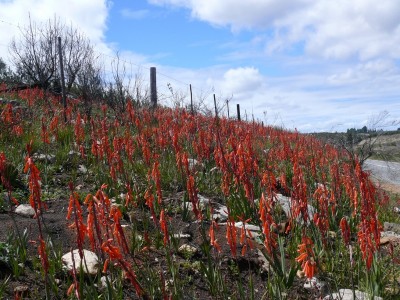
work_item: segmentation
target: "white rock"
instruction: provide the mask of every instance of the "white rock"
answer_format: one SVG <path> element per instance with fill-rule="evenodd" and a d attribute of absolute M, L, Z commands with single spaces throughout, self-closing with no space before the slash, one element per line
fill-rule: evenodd
<path fill-rule="evenodd" d="M 111 283 L 111 278 L 108 276 L 102 276 L 100 279 L 101 287 L 103 288 L 107 288 L 107 280 L 110 285 Z"/>
<path fill-rule="evenodd" d="M 283 196 L 282 194 L 276 194 L 276 199 L 284 211 L 287 217 L 290 218 L 291 216 L 291 211 L 292 201 L 290 197 Z M 307 223 L 309 224 L 313 217 L 316 210 L 312 205 L 308 204 L 307 206 L 308 212 L 308 218 Z M 301 224 L 303 223 L 303 219 L 301 215 L 297 216 L 297 221 Z"/>
<path fill-rule="evenodd" d="M 26 217 L 30 217 L 30 218 L 34 216 L 35 214 L 35 212 L 33 208 L 28 204 L 21 204 L 15 209 L 15 213 Z"/>
<path fill-rule="evenodd" d="M 73 255 L 75 263 L 76 272 L 79 273 L 81 264 L 84 272 L 84 273 L 92 275 L 96 275 L 98 272 L 99 262 L 98 264 L 98 259 L 97 255 L 93 252 L 85 249 L 83 251 L 83 259 L 85 260 L 81 260 L 78 249 L 74 249 L 76 250 L 73 250 Z M 71 252 L 68 252 L 62 256 L 62 261 L 65 267 L 68 271 L 72 271 L 73 267 L 73 264 Z"/>
<path fill-rule="evenodd" d="M 187 255 L 191 256 L 195 255 L 198 251 L 199 250 L 195 247 L 187 244 L 184 244 L 179 247 L 178 252 L 182 254 L 189 254 Z"/>
<path fill-rule="evenodd" d="M 246 236 L 254 238 L 261 236 L 261 231 L 259 227 L 255 225 L 250 224 L 246 224 L 245 229 L 246 227 Z M 241 229 L 243 226 L 243 222 L 235 222 L 234 224 L 236 228 Z M 217 223 L 220 225 L 227 225 L 226 221 L 221 223 Z M 247 230 L 249 230 L 251 234 L 251 237 L 250 235 Z"/>
<path fill-rule="evenodd" d="M 34 160 L 40 161 L 41 162 L 54 163 L 55 161 L 55 155 L 49 154 L 48 155 L 44 154 L 37 154 L 37 153 L 32 156 Z"/>
<path fill-rule="evenodd" d="M 87 168 L 83 165 L 79 165 L 78 168 L 78 173 L 85 174 L 88 172 Z"/>
<path fill-rule="evenodd" d="M 396 223 L 384 222 L 384 231 L 391 231 L 395 233 L 396 234 L 400 234 L 400 224 Z"/>
<path fill-rule="evenodd" d="M 330 295 L 325 296 L 322 300 L 369 300 L 371 296 L 367 293 L 356 290 L 355 293 L 355 299 L 353 296 L 353 290 L 349 289 L 340 289 L 338 293 L 334 293 Z M 374 296 L 373 300 L 383 300 L 383 298 L 382 297 Z"/>
<path fill-rule="evenodd" d="M 203 166 L 204 165 L 197 160 L 192 158 L 189 158 L 188 161 L 189 165 L 189 169 L 192 170 L 196 168 L 202 168 Z"/>
<path fill-rule="evenodd" d="M 217 172 L 219 170 L 218 167 L 214 167 L 212 168 L 211 168 L 209 172 L 212 173 Z"/>
<path fill-rule="evenodd" d="M 225 222 L 228 218 L 228 210 L 226 206 L 222 205 L 218 206 L 220 207 L 214 208 L 213 220 L 218 220 L 220 222 Z"/>
<path fill-rule="evenodd" d="M 267 272 L 269 272 L 270 268 L 270 264 L 269 262 L 264 255 L 261 250 L 257 249 L 257 253 L 259 262 L 260 262 L 262 271 Z"/>
<path fill-rule="evenodd" d="M 396 239 L 400 239 L 400 235 L 395 233 L 396 232 L 390 231 L 382 231 L 381 234 L 381 238 L 386 237 Z"/>
<path fill-rule="evenodd" d="M 261 231 L 259 226 L 254 225 L 250 224 L 245 224 L 245 229 L 248 230 L 252 231 L 253 232 L 259 232 Z M 240 228 L 244 227 L 243 222 L 239 221 L 241 222 L 235 222 L 235 227 Z"/>
<path fill-rule="evenodd" d="M 198 208 L 202 210 L 205 209 L 206 205 L 208 205 L 210 203 L 210 199 L 207 198 L 199 194 L 198 195 Z M 193 210 L 193 206 L 191 202 L 185 202 L 182 204 L 182 208 L 191 211 Z"/>
<path fill-rule="evenodd" d="M 173 237 L 177 239 L 187 239 L 191 237 L 191 236 L 190 234 L 178 233 L 177 234 L 173 234 Z"/>
<path fill-rule="evenodd" d="M 68 153 L 69 158 L 71 158 L 71 159 L 75 156 L 79 156 L 80 154 L 81 153 L 73 150 L 70 150 Z"/>
<path fill-rule="evenodd" d="M 304 288 L 307 289 L 313 289 L 322 290 L 326 285 L 326 283 L 322 281 L 315 277 L 310 278 L 312 279 L 307 279 L 305 283 L 304 284 Z"/>
<path fill-rule="evenodd" d="M 207 198 L 199 194 L 198 193 L 198 198 L 200 206 L 205 207 L 205 205 L 210 203 L 210 199 Z"/>

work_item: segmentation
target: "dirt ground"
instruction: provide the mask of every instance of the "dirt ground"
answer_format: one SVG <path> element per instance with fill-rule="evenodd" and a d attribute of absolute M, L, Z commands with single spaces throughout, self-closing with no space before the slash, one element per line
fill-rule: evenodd
<path fill-rule="evenodd" d="M 0 215 L 1 228 L 0 233 L 0 241 L 6 241 L 10 233 L 15 231 L 15 224 L 21 234 L 26 228 L 28 235 L 28 258 L 24 272 L 18 279 L 11 277 L 6 290 L 6 299 L 13 299 L 14 289 L 19 286 L 27 286 L 29 290 L 29 296 L 23 299 L 44 299 L 44 283 L 42 275 L 34 266 L 34 259 L 38 261 L 37 242 L 39 236 L 37 220 L 21 216 L 14 213 L 3 211 Z M 237 283 L 239 279 L 243 283 L 244 295 L 250 294 L 248 281 L 251 275 L 255 292 L 254 299 L 261 299 L 264 293 L 268 276 L 262 269 L 258 254 L 256 249 L 251 250 L 243 257 L 233 259 L 226 241 L 226 227 L 221 225 L 216 232 L 216 236 L 222 248 L 219 258 L 220 264 L 219 268 L 223 277 L 228 290 L 237 291 Z M 75 232 L 67 226 L 71 222 L 66 220 L 68 199 L 63 199 L 47 201 L 48 210 L 43 214 L 44 228 L 45 235 L 51 237 L 54 247 L 64 254 L 76 247 Z M 200 253 L 191 259 L 190 264 L 187 258 L 179 255 L 174 256 L 175 262 L 182 267 L 179 269 L 181 279 L 191 278 L 187 285 L 187 290 L 184 294 L 187 299 L 215 299 L 208 291 L 207 285 L 204 279 L 196 269 L 184 267 L 193 264 L 196 260 L 204 260 Z M 177 233 L 187 234 L 191 237 L 181 239 L 179 243 L 192 245 L 199 249 L 202 240 L 198 223 L 183 221 L 180 215 L 170 215 L 171 230 Z M 155 268 L 166 269 L 165 251 L 152 249 L 145 256 L 135 257 L 140 261 L 153 262 Z M 65 299 L 67 290 L 71 281 L 67 274 L 59 273 L 58 276 L 60 296 L 53 299 Z M 308 299 L 310 293 L 302 287 L 304 280 L 298 279 L 292 292 L 294 296 L 289 299 Z M 6 266 L 0 264 L 0 281 L 6 278 L 13 272 Z M 128 285 L 124 289 L 125 299 L 133 299 L 137 298 L 132 287 Z M 129 224 L 129 216 L 125 216 L 125 224 Z M 241 297 L 233 294 L 233 299 Z M 238 247 L 238 253 L 242 250 Z"/>

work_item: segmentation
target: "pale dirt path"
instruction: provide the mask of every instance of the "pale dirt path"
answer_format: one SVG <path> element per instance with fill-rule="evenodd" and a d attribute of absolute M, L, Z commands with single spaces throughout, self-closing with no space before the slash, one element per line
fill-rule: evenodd
<path fill-rule="evenodd" d="M 394 162 L 390 162 L 375 160 L 368 159 L 364 164 L 364 169 L 371 172 L 372 179 L 376 182 L 385 190 L 395 193 L 400 193 L 400 163 Z"/>

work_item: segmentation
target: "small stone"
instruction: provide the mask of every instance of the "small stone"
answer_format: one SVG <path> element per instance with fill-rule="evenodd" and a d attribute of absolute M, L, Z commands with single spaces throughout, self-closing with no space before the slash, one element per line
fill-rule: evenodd
<path fill-rule="evenodd" d="M 328 295 L 323 298 L 323 300 L 367 300 L 371 299 L 371 296 L 367 293 L 356 290 L 355 290 L 353 294 L 353 290 L 349 289 L 340 289 L 339 292 Z M 383 300 L 383 298 L 374 295 L 373 299 L 376 300 Z M 353 297 L 354 295 L 355 293 L 355 298 Z"/>
<path fill-rule="evenodd" d="M 305 272 L 301 270 L 298 270 L 296 273 L 297 277 L 300 278 L 304 278 L 305 276 Z"/>
<path fill-rule="evenodd" d="M 32 156 L 32 157 L 35 161 L 51 163 L 54 163 L 56 158 L 55 155 L 49 154 L 48 155 L 44 154 L 37 154 L 37 153 Z"/>
<path fill-rule="evenodd" d="M 88 172 L 87 168 L 83 165 L 79 165 L 78 168 L 78 173 L 85 174 Z"/>
<path fill-rule="evenodd" d="M 389 232 L 382 232 L 381 235 L 380 241 L 380 245 L 382 246 L 386 245 L 390 243 L 395 244 L 400 244 L 400 236 L 395 234 L 391 235 L 387 233 Z"/>
<path fill-rule="evenodd" d="M 35 210 L 28 204 L 21 204 L 15 209 L 15 213 L 25 217 L 29 217 L 30 218 L 34 217 L 35 214 Z"/>
<path fill-rule="evenodd" d="M 107 288 L 107 281 L 110 285 L 111 283 L 111 278 L 108 276 L 102 276 L 100 279 L 101 287 L 103 288 Z"/>
<path fill-rule="evenodd" d="M 261 250 L 257 249 L 257 253 L 259 264 L 260 262 L 260 267 L 262 271 L 263 272 L 268 273 L 270 269 L 270 264 L 269 262 L 264 255 Z"/>
<path fill-rule="evenodd" d="M 191 237 L 191 235 L 189 234 L 180 233 L 176 234 L 173 234 L 173 237 L 177 239 L 190 239 Z"/>
<path fill-rule="evenodd" d="M 336 239 L 337 235 L 337 233 L 333 231 L 328 231 L 327 233 L 329 238 L 334 239 Z"/>
<path fill-rule="evenodd" d="M 73 250 L 73 255 L 75 263 L 75 267 L 78 274 L 79 273 L 81 264 L 84 272 L 84 273 L 92 275 L 96 275 L 98 272 L 98 259 L 97 255 L 93 252 L 85 249 L 83 251 L 83 257 L 84 261 L 81 261 L 81 260 L 78 249 L 74 249 L 76 250 Z M 71 252 L 68 252 L 62 256 L 62 261 L 64 265 L 68 271 L 72 271 L 73 267 L 73 264 Z"/>
<path fill-rule="evenodd" d="M 391 231 L 397 234 L 400 234 L 400 224 L 394 223 L 385 222 L 384 225 L 384 231 Z"/>
<path fill-rule="evenodd" d="M 206 207 L 204 206 L 210 203 L 210 199 L 207 198 L 199 194 L 198 195 L 199 204 L 202 208 Z"/>
<path fill-rule="evenodd" d="M 199 250 L 195 247 L 188 244 L 184 244 L 179 247 L 178 252 L 183 255 L 191 257 L 195 255 L 198 251 Z"/>
<path fill-rule="evenodd" d="M 312 279 L 307 279 L 305 283 L 304 284 L 304 288 L 307 289 L 316 289 L 320 291 L 324 289 L 326 287 L 326 283 L 322 281 L 315 277 L 310 278 Z"/>
<path fill-rule="evenodd" d="M 400 208 L 398 207 L 394 207 L 393 210 L 394 212 L 399 213 L 400 213 Z"/>
<path fill-rule="evenodd" d="M 20 285 L 22 286 L 16 286 L 14 289 L 14 295 L 15 299 L 20 299 L 27 298 L 29 293 L 29 287 L 25 285 Z"/>
<path fill-rule="evenodd" d="M 209 172 L 212 173 L 217 172 L 219 170 L 218 167 L 213 167 L 212 170 L 211 168 Z"/>
<path fill-rule="evenodd" d="M 70 157 L 71 159 L 75 156 L 79 156 L 80 154 L 81 153 L 73 150 L 72 150 L 68 152 L 69 159 Z"/>
<path fill-rule="evenodd" d="M 204 165 L 197 160 L 192 158 L 189 158 L 188 161 L 189 165 L 189 169 L 191 170 L 200 169 L 204 167 Z"/>
<path fill-rule="evenodd" d="M 244 225 L 243 222 L 236 222 L 235 225 L 235 227 L 239 228 L 243 228 L 241 227 L 245 226 L 246 231 L 247 230 L 249 230 L 253 232 L 259 232 L 261 231 L 259 226 L 254 225 L 250 224 L 246 224 Z"/>
<path fill-rule="evenodd" d="M 214 220 L 218 220 L 220 222 L 224 222 L 228 219 L 228 215 L 227 211 L 228 211 L 227 207 L 223 205 L 218 206 L 220 207 L 214 209 L 214 213 L 213 218 Z"/>

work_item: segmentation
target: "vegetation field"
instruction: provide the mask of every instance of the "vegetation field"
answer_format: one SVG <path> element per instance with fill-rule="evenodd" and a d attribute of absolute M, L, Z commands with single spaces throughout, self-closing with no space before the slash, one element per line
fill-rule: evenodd
<path fill-rule="evenodd" d="M 376 187 L 355 156 L 339 148 L 310 136 L 260 124 L 198 114 L 179 109 L 160 107 L 151 110 L 128 98 L 124 110 L 116 111 L 106 105 L 94 106 L 88 111 L 79 99 L 69 99 L 65 109 L 60 100 L 38 89 L 29 89 L 15 93 L 3 93 L 0 108 L 0 221 L 0 299 L 300 299 L 339 299 L 336 293 L 341 289 L 364 292 L 369 298 L 400 299 L 399 240 L 382 240 L 381 234 L 384 222 L 400 222 L 399 214 L 393 210 L 394 199 Z M 85 261 L 87 249 L 96 254 L 97 264 L 92 272 L 88 272 Z M 24 203 L 33 209 L 33 217 L 22 216 L 17 210 Z M 74 249 L 76 254 L 68 270 L 63 255 L 69 255 Z"/>

